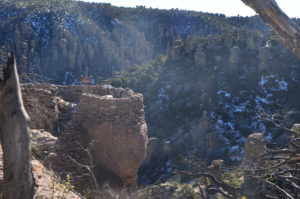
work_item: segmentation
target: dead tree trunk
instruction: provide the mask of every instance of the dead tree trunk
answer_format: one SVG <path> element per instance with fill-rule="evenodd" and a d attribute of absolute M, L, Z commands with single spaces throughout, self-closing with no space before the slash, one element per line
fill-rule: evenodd
<path fill-rule="evenodd" d="M 17 72 L 15 56 L 12 52 L 8 57 L 7 65 L 3 70 L 4 77 L 0 84 L 0 108 L 1 140 L 3 152 L 4 175 L 3 186 L 3 198 L 8 199 L 29 199 L 33 197 L 33 181 L 31 167 L 31 159 L 30 140 L 28 126 L 29 118 L 24 108 L 20 89 L 19 78 Z"/>
<path fill-rule="evenodd" d="M 244 3 L 250 7 L 255 10 L 255 12 L 259 14 L 265 23 L 269 24 L 277 33 L 281 38 L 285 46 L 291 49 L 294 54 L 299 58 L 300 58 L 300 28 L 280 9 L 275 0 L 242 0 Z"/>

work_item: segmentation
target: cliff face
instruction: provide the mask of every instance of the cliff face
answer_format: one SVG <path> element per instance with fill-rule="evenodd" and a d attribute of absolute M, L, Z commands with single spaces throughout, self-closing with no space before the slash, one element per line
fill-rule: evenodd
<path fill-rule="evenodd" d="M 148 176 L 158 176 L 172 173 L 172 169 L 176 169 L 180 166 L 180 158 L 178 154 L 192 158 L 199 157 L 208 161 L 215 159 L 224 159 L 227 163 L 241 161 L 244 151 L 243 146 L 246 139 L 251 132 L 263 132 L 269 144 L 285 145 L 280 140 L 286 136 L 283 132 L 260 120 L 261 113 L 276 114 L 285 114 L 290 110 L 299 110 L 300 104 L 297 98 L 299 91 L 299 60 L 277 40 L 272 36 L 258 34 L 250 31 L 232 30 L 221 35 L 183 41 L 176 41 L 169 51 L 168 56 L 158 56 L 155 60 L 120 73 L 120 77 L 112 78 L 111 82 L 113 86 L 129 87 L 144 94 L 147 124 L 149 124 L 149 137 L 159 138 L 150 140 L 150 152 L 155 157 L 145 167 L 142 174 L 148 172 Z M 287 126 L 298 120 L 298 114 L 293 114 L 285 121 Z M 161 150 L 167 148 L 172 150 Z M 154 155 L 152 151 L 157 151 Z"/>
<path fill-rule="evenodd" d="M 19 1 L 1 1 L 0 6 L 0 65 L 5 62 L 6 52 L 13 49 L 17 54 L 22 80 L 26 82 L 30 80 L 44 81 L 59 84 L 65 84 L 78 83 L 79 78 L 88 70 L 90 75 L 97 81 L 98 77 L 106 78 L 111 76 L 116 71 L 127 68 L 136 64 L 141 64 L 151 59 L 160 53 L 164 53 L 171 47 L 173 42 L 178 39 L 185 39 L 189 37 L 200 37 L 219 34 L 225 29 L 231 29 L 233 23 L 239 23 L 239 18 L 226 19 L 225 16 L 175 10 L 168 10 L 146 9 L 142 7 L 135 8 L 120 8 L 105 4 L 86 3 L 75 1 L 41 0 Z M 267 28 L 257 18 L 247 19 L 263 30 Z M 241 22 L 241 26 L 245 25 Z"/>
<path fill-rule="evenodd" d="M 280 138 L 282 132 L 274 130 L 259 119 L 259 112 L 265 111 L 270 114 L 300 109 L 298 85 L 300 81 L 299 61 L 285 48 L 281 45 L 278 39 L 261 21 L 258 17 L 232 17 L 187 11 L 147 9 L 142 7 L 132 8 L 119 8 L 106 4 L 83 3 L 74 1 L 46 0 L 25 1 L 21 0 L 0 1 L 0 66 L 5 61 L 8 48 L 16 50 L 23 82 L 36 80 L 64 84 L 79 84 L 79 77 L 86 72 L 93 78 L 93 84 L 100 78 L 116 77 L 110 81 L 115 86 L 129 87 L 144 94 L 149 135 L 152 137 L 149 152 L 151 156 L 148 166 L 148 176 L 158 177 L 162 174 L 172 175 L 172 169 L 177 169 L 180 156 L 199 157 L 209 160 L 221 158 L 229 162 L 237 162 L 241 160 L 244 141 L 251 132 L 263 132 L 270 142 Z M 55 155 L 65 153 L 89 165 L 89 161 L 85 152 L 68 150 L 74 148 L 74 140 L 84 140 L 83 147 L 88 147 L 90 136 L 117 143 L 119 147 L 111 148 L 96 146 L 90 150 L 103 159 L 103 169 L 113 168 L 112 173 L 122 179 L 125 185 L 134 184 L 135 174 L 138 164 L 129 171 L 130 175 L 126 176 L 122 171 L 123 167 L 115 163 L 116 159 L 111 159 L 105 150 L 123 151 L 132 161 L 142 162 L 144 131 L 142 107 L 139 97 L 129 97 L 124 90 L 95 87 L 88 88 L 93 95 L 113 95 L 105 98 L 92 95 L 82 95 L 82 86 L 57 86 L 41 84 L 37 87 L 24 84 L 23 94 L 26 108 L 32 118 L 31 127 L 35 129 L 46 129 L 60 137 L 54 152 L 39 155 L 46 158 L 45 162 L 55 162 L 53 167 L 64 175 L 68 172 L 86 172 L 68 158 Z M 131 148 L 124 149 L 121 144 L 108 135 L 115 135 L 120 139 L 130 140 L 133 131 L 139 132 L 134 142 L 124 141 L 124 143 L 140 148 L 141 152 L 131 155 Z M 86 116 L 90 112 L 94 117 L 74 117 L 79 107 Z M 129 127 L 132 117 L 140 118 L 134 127 Z M 125 114 L 127 105 L 137 115 Z M 91 100 L 93 105 L 80 102 Z M 71 167 L 64 169 L 66 163 Z M 92 124 L 96 120 L 100 125 Z M 115 117 L 118 113 L 121 118 Z"/>
<path fill-rule="evenodd" d="M 90 174 L 85 167 L 81 167 L 78 163 L 93 167 L 95 162 L 97 166 L 94 173 L 97 178 L 99 185 L 107 180 L 113 188 L 127 188 L 133 191 L 137 186 L 137 175 L 138 169 L 146 157 L 147 137 L 147 126 L 145 122 L 144 113 L 143 96 L 127 89 L 99 86 L 93 86 L 86 90 L 83 86 L 59 86 L 44 84 L 24 84 L 22 87 L 25 108 L 31 118 L 30 127 L 40 129 L 32 131 L 33 151 L 37 158 L 41 160 L 46 167 L 50 168 L 64 180 L 67 175 L 71 175 L 76 189 L 82 193 L 86 190 L 92 188 Z M 89 91 L 89 93 L 83 93 L 83 91 Z"/>

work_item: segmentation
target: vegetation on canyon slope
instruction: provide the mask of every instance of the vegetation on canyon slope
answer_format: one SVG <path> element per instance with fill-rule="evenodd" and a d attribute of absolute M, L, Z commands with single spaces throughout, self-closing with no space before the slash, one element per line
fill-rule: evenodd
<path fill-rule="evenodd" d="M 299 91 L 299 62 L 291 52 L 281 45 L 277 36 L 256 17 L 234 17 L 228 18 L 223 15 L 216 15 L 189 11 L 148 9 L 142 6 L 135 8 L 120 8 L 109 5 L 68 1 L 48 0 L 50 1 L 4 1 L 0 3 L 0 62 L 4 63 L 6 50 L 14 49 L 17 55 L 23 82 L 44 81 L 60 84 L 79 84 L 79 78 L 85 74 L 92 77 L 94 85 L 101 79 L 113 78 L 104 82 L 119 87 L 129 87 L 144 94 L 147 119 L 152 146 L 152 152 L 140 170 L 140 181 L 145 184 L 153 182 L 159 177 L 165 179 L 174 175 L 173 170 L 190 168 L 189 164 L 181 162 L 184 156 L 192 159 L 199 158 L 207 163 L 214 159 L 224 159 L 226 164 L 240 163 L 244 152 L 243 144 L 250 133 L 263 132 L 269 147 L 285 146 L 289 141 L 289 135 L 261 120 L 261 114 L 268 115 L 292 113 L 290 118 L 285 118 L 280 125 L 290 127 L 299 118 L 297 114 L 300 105 L 297 100 Z M 223 176 L 227 183 L 240 188 L 242 174 L 236 171 L 227 171 Z M 197 198 L 199 193 L 195 194 L 192 186 L 179 184 L 180 190 L 172 196 L 180 198 L 184 197 Z M 270 177 L 272 185 L 277 174 Z"/>

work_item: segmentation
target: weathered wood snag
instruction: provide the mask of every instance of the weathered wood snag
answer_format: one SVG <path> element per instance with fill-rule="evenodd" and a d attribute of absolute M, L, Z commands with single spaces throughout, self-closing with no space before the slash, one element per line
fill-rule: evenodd
<path fill-rule="evenodd" d="M 21 93 L 18 74 L 17 75 L 16 60 L 14 55 L 12 52 L 8 57 L 7 65 L 3 70 L 3 79 L 0 83 L 0 129 L 1 141 L 3 152 L 3 167 L 4 172 L 3 189 L 3 198 L 8 199 L 30 199 L 33 195 L 33 180 L 31 170 L 31 158 L 30 141 L 28 125 L 29 118 L 24 108 Z"/>
<path fill-rule="evenodd" d="M 242 0 L 245 4 L 252 8 L 255 12 L 259 14 L 265 23 L 269 24 L 277 33 L 281 38 L 285 46 L 291 49 L 294 54 L 299 58 L 300 58 L 300 28 L 296 25 L 297 24 L 293 21 L 280 9 L 275 0 Z"/>

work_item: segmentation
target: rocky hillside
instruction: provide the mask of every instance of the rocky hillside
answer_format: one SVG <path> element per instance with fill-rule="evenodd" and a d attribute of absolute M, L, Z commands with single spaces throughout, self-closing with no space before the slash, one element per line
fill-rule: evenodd
<path fill-rule="evenodd" d="M 140 64 L 150 60 L 160 53 L 166 53 L 175 40 L 213 35 L 217 35 L 226 30 L 231 30 L 233 27 L 251 29 L 265 32 L 269 30 L 258 17 L 246 18 L 235 17 L 227 18 L 223 15 L 217 15 L 188 11 L 148 9 L 143 7 L 131 8 L 120 8 L 105 4 L 86 3 L 77 1 L 65 0 L 11 0 L 0 1 L 0 64 L 4 63 L 7 51 L 12 50 L 16 51 L 21 74 L 23 81 L 45 81 L 60 84 L 77 84 L 80 77 L 87 73 L 94 78 L 94 83 L 99 82 L 100 77 L 105 78 L 110 77 L 119 70 L 128 68 L 136 64 Z"/>
<path fill-rule="evenodd" d="M 270 146 L 282 146 L 288 142 L 288 136 L 260 119 L 262 113 L 283 115 L 299 110 L 300 105 L 297 99 L 299 91 L 299 61 L 290 51 L 286 49 L 274 35 L 264 35 L 248 31 L 233 31 L 216 36 L 210 36 L 195 40 L 181 41 L 176 41 L 167 56 L 160 55 L 154 60 L 143 65 L 134 67 L 121 73 L 119 77 L 110 80 L 112 85 L 130 87 L 136 91 L 144 93 L 147 121 L 149 128 L 149 148 L 151 152 L 141 173 L 151 171 L 151 175 L 158 175 L 169 172 L 181 166 L 181 157 L 198 158 L 208 161 L 215 159 L 223 159 L 228 163 L 240 162 L 244 151 L 243 144 L 248 135 L 255 132 L 263 132 Z M 289 126 L 298 118 L 297 114 L 290 114 L 284 125 Z M 156 173 L 151 170 L 156 169 Z"/>
<path fill-rule="evenodd" d="M 140 166 L 146 157 L 147 137 L 147 126 L 144 119 L 143 95 L 135 93 L 130 89 L 96 86 L 91 87 L 87 90 L 84 86 L 60 86 L 45 84 L 22 84 L 22 93 L 25 107 L 31 119 L 29 124 L 31 137 L 32 164 L 36 185 L 35 198 L 117 198 L 110 196 L 114 192 L 134 193 L 137 188 L 137 174 Z M 3 170 L 2 151 L 0 148 L 0 189 L 3 179 Z"/>
<path fill-rule="evenodd" d="M 7 50 L 16 50 L 20 75 L 23 82 L 42 81 L 65 85 L 80 84 L 79 80 L 84 74 L 93 78 L 93 84 L 101 83 L 101 80 L 113 77 L 108 82 L 117 87 L 128 87 L 144 94 L 145 100 L 146 117 L 150 138 L 149 143 L 148 156 L 141 171 L 141 180 L 146 181 L 153 177 L 150 181 L 164 174 L 171 175 L 173 170 L 181 166 L 181 156 L 192 158 L 199 157 L 207 162 L 217 158 L 224 159 L 226 164 L 240 162 L 243 152 L 243 143 L 248 135 L 255 132 L 263 132 L 270 146 L 283 145 L 288 141 L 288 137 L 268 124 L 260 120 L 260 113 L 276 114 L 286 114 L 299 109 L 299 62 L 291 52 L 281 45 L 276 35 L 257 17 L 227 17 L 223 15 L 177 10 L 169 10 L 147 9 L 143 7 L 131 8 L 121 8 L 105 4 L 88 3 L 68 0 L 5 0 L 0 2 L 0 67 L 5 62 Z M 297 121 L 297 115 L 290 114 L 290 118 L 284 122 L 288 126 Z M 45 126 L 52 124 L 51 115 L 45 115 Z M 32 113 L 38 124 L 42 118 Z M 107 124 L 100 128 L 109 129 Z"/>

